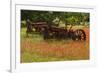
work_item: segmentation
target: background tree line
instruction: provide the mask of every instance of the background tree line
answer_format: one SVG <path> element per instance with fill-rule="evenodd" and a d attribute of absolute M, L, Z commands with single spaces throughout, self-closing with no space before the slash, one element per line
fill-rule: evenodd
<path fill-rule="evenodd" d="M 87 25 L 88 27 L 89 23 L 90 19 L 89 21 L 90 14 L 89 13 L 77 12 L 63 12 L 49 11 L 42 11 L 28 10 L 21 10 L 21 24 L 22 22 L 21 26 L 23 27 L 26 26 L 26 20 L 29 19 L 33 22 L 46 22 L 54 25 L 57 26 L 64 24 L 65 26 L 70 25 Z"/>

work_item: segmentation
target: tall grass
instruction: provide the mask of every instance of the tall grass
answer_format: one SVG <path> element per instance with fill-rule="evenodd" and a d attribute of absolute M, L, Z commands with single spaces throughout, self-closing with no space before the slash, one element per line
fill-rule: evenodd
<path fill-rule="evenodd" d="M 41 62 L 56 61 L 63 61 L 67 60 L 65 61 L 70 60 L 70 61 L 77 60 L 88 60 L 89 58 L 89 28 L 83 28 L 81 29 L 85 30 L 87 37 L 87 38 L 86 42 L 79 41 L 67 40 L 58 40 L 60 41 L 53 39 L 54 40 L 50 40 L 44 41 L 42 35 L 36 34 L 30 35 L 30 37 L 26 37 L 26 28 L 22 28 L 21 31 L 21 63 L 37 62 Z"/>

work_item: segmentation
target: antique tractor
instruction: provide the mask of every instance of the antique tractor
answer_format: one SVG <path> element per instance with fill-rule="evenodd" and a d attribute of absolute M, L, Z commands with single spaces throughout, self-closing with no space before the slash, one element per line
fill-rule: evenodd
<path fill-rule="evenodd" d="M 42 33 L 45 40 L 48 39 L 66 39 L 79 40 L 85 41 L 86 40 L 86 36 L 85 31 L 81 29 L 74 30 L 73 31 L 72 26 L 68 29 L 62 28 L 49 24 L 46 22 L 36 22 L 38 23 L 34 23 L 30 24 L 32 25 L 32 27 L 36 29 L 36 32 L 41 32 Z"/>
<path fill-rule="evenodd" d="M 73 30 L 71 28 L 69 29 L 61 28 L 54 26 L 50 26 L 52 27 L 45 27 L 43 31 L 44 39 L 48 39 L 52 38 L 57 39 L 66 39 L 79 40 L 84 40 L 85 42 L 86 38 L 86 35 L 84 31 L 84 30 L 81 29 Z"/>

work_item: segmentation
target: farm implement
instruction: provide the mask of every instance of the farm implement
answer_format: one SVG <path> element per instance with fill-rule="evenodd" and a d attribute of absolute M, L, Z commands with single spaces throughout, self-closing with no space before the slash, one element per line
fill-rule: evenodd
<path fill-rule="evenodd" d="M 34 23 L 29 24 L 31 25 L 26 24 L 28 25 L 27 28 L 27 32 L 26 30 L 27 34 L 30 33 L 34 32 L 33 31 L 33 27 L 35 30 L 35 32 L 41 32 L 43 36 L 44 40 L 49 39 L 66 39 L 79 40 L 85 41 L 86 39 L 86 35 L 84 30 L 80 29 L 75 29 L 77 30 L 72 29 L 72 26 L 68 29 L 55 26 L 52 24 L 45 22 L 38 22 Z"/>

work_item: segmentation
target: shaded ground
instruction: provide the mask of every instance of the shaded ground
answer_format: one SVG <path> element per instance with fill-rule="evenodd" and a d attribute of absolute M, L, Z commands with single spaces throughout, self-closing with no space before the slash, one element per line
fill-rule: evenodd
<path fill-rule="evenodd" d="M 22 29 L 21 32 L 21 61 L 22 63 L 35 62 L 42 62 L 53 61 L 57 61 L 72 60 L 85 60 L 89 59 L 89 29 L 88 27 L 86 28 L 81 28 L 85 31 L 86 35 L 86 39 L 85 43 L 84 41 L 80 41 L 64 40 L 56 41 L 58 40 L 52 40 L 44 41 L 42 37 L 39 35 L 34 35 L 30 37 L 29 38 L 25 37 L 25 33 L 26 29 Z"/>

